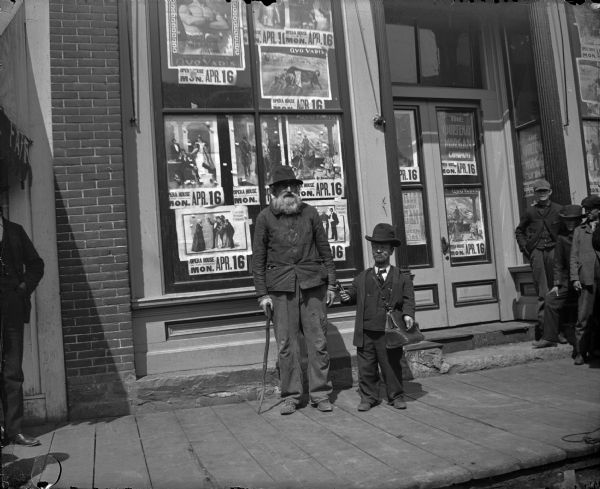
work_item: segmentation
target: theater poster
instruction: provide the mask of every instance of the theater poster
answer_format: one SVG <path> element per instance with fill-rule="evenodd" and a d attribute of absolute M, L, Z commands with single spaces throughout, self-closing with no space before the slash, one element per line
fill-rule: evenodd
<path fill-rule="evenodd" d="M 580 97 L 582 104 L 582 117 L 596 117 L 600 116 L 600 17 L 597 11 L 588 7 L 591 5 L 589 2 L 584 5 L 571 9 L 575 19 L 579 41 L 579 55 L 576 60 L 579 79 L 580 93 Z"/>
<path fill-rule="evenodd" d="M 281 46 L 259 45 L 258 49 L 261 98 L 270 100 L 272 109 L 312 110 L 325 108 L 325 101 L 332 100 L 328 55 L 328 50 L 319 48 Z"/>
<path fill-rule="evenodd" d="M 232 161 L 231 162 L 231 170 L 233 177 L 233 191 L 235 204 L 251 205 L 260 205 L 257 166 L 257 159 L 254 118 L 252 116 L 242 115 L 240 116 L 227 116 L 229 128 L 230 149 Z"/>
<path fill-rule="evenodd" d="M 178 79 L 180 84 L 235 85 L 237 77 L 237 71 L 245 69 L 244 62 L 243 21 L 241 0 L 223 1 L 193 0 L 164 0 L 165 4 L 168 68 L 178 70 Z"/>
<path fill-rule="evenodd" d="M 587 171 L 588 171 L 589 190 L 591 194 L 600 194 L 600 121 L 583 121 Z"/>
<path fill-rule="evenodd" d="M 487 250 L 484 221 L 482 214 L 481 192 L 477 189 L 461 188 L 446 189 L 445 196 L 447 227 L 450 244 L 450 256 L 452 261 L 464 261 L 470 259 L 480 260 L 486 256 Z"/>
<path fill-rule="evenodd" d="M 248 271 L 248 262 L 252 252 L 249 225 L 248 211 L 246 206 L 218 206 L 214 207 L 178 208 L 175 212 L 179 259 L 188 264 L 188 275 L 199 275 L 228 273 Z"/>
<path fill-rule="evenodd" d="M 346 249 L 350 244 L 348 219 L 347 210 L 347 201 L 342 199 L 332 199 L 328 200 L 321 200 L 311 201 L 310 204 L 316 208 L 327 236 L 331 249 L 334 261 L 345 261 L 346 257 Z"/>
<path fill-rule="evenodd" d="M 439 140 L 442 168 L 442 174 L 445 176 L 478 176 L 475 148 L 474 117 L 472 112 L 438 111 Z"/>
<path fill-rule="evenodd" d="M 287 139 L 287 160 L 297 177 L 305 182 L 302 188 L 302 197 L 306 199 L 323 199 L 344 197 L 345 189 L 343 177 L 344 173 L 341 155 L 340 138 L 340 122 L 338 116 L 288 116 L 285 120 Z"/>
<path fill-rule="evenodd" d="M 167 160 L 167 173 L 169 192 L 170 208 L 193 206 L 224 205 L 224 195 L 221 180 L 221 164 L 220 160 L 216 116 L 169 116 L 164 119 L 164 129 Z"/>
<path fill-rule="evenodd" d="M 332 23 L 331 4 L 330 0 L 279 0 L 268 6 L 259 3 L 254 9 L 254 27 L 257 43 L 275 45 L 297 45 L 315 47 L 334 48 L 334 41 Z"/>

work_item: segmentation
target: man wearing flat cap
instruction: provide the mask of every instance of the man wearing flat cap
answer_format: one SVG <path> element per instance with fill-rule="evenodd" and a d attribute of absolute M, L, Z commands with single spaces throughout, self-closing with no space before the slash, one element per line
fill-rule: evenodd
<path fill-rule="evenodd" d="M 515 231 L 515 236 L 520 250 L 530 262 L 538 299 L 538 322 L 535 333 L 536 340 L 541 339 L 545 299 L 553 281 L 554 251 L 560 226 L 560 219 L 559 212 L 563 206 L 550 201 L 552 190 L 548 181 L 544 179 L 534 181 L 533 188 L 536 200 L 524 213 Z"/>
<path fill-rule="evenodd" d="M 389 263 L 395 247 L 401 245 L 393 226 L 386 223 L 379 223 L 375 227 L 371 236 L 365 236 L 370 243 L 375 266 L 360 273 L 347 290 L 340 290 L 340 298 L 343 303 L 357 304 L 353 344 L 357 347 L 357 356 L 360 400 L 358 411 L 367 411 L 380 402 L 379 393 L 380 374 L 386 388 L 387 402 L 396 409 L 406 409 L 406 404 L 403 398 L 402 371 L 401 363 L 403 352 L 402 348 L 387 349 L 385 339 L 385 324 L 388 309 L 401 311 L 403 319 L 409 329 L 414 326 L 415 303 L 412 279 Z"/>
<path fill-rule="evenodd" d="M 254 282 L 260 306 L 267 316 L 271 308 L 278 347 L 278 359 L 282 404 L 279 412 L 285 415 L 294 413 L 303 395 L 303 388 L 299 341 L 299 331 L 303 331 L 308 354 L 308 380 L 310 403 L 323 412 L 333 411 L 329 398 L 333 388 L 328 376 L 330 362 L 327 350 L 326 335 L 327 320 L 326 305 L 332 304 L 336 294 L 336 274 L 330 247 L 321 219 L 316 208 L 302 201 L 300 195 L 301 180 L 297 179 L 291 167 L 278 165 L 272 169 L 269 185 L 271 200 L 269 206 L 261 211 L 257 218 L 253 240 L 253 270 Z"/>
<path fill-rule="evenodd" d="M 578 307 L 578 318 L 575 328 L 575 365 L 583 365 L 590 353 L 598 344 L 598 324 L 593 324 L 598 313 L 600 278 L 600 252 L 594 249 L 592 243 L 592 236 L 597 227 L 600 213 L 600 196 L 592 195 L 583 199 L 582 206 L 586 212 L 586 220 L 574 230 L 573 243 L 570 258 L 570 276 L 574 289 L 579 292 Z M 596 307 L 596 314 L 593 313 Z"/>
<path fill-rule="evenodd" d="M 559 212 L 562 222 L 562 227 L 559 233 L 554 253 L 554 275 L 553 286 L 546 296 L 543 321 L 543 333 L 541 339 L 533 342 L 533 348 L 540 348 L 553 347 L 560 343 L 567 343 L 565 336 L 560 330 L 560 314 L 567 303 L 576 304 L 578 296 L 570 281 L 570 257 L 574 232 L 581 222 L 583 217 L 583 208 L 579 205 L 567 205 Z"/>

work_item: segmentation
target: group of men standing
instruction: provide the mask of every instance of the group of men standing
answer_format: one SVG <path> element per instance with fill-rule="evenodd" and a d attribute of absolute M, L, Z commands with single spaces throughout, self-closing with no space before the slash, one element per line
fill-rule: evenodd
<path fill-rule="evenodd" d="M 572 339 L 574 364 L 581 365 L 593 356 L 600 356 L 600 325 L 596 323 L 600 305 L 599 295 L 600 275 L 600 228 L 598 224 L 600 212 L 600 195 L 591 195 L 583 199 L 580 205 L 560 205 L 551 201 L 552 190 L 548 181 L 541 179 L 534 182 L 533 188 L 536 200 L 525 212 L 516 228 L 515 235 L 520 249 L 530 263 L 538 297 L 536 339 L 533 344 L 533 348 L 546 348 L 569 342 L 561 328 L 562 320 L 568 304 L 577 304 L 577 318 Z"/>

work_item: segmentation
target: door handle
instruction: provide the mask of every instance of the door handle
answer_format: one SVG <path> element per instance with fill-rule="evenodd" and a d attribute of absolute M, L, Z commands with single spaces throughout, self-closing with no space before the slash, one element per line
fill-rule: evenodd
<path fill-rule="evenodd" d="M 445 237 L 442 237 L 441 239 L 441 243 L 442 251 L 446 258 L 446 259 L 450 258 L 448 256 L 449 248 L 449 244 Z"/>

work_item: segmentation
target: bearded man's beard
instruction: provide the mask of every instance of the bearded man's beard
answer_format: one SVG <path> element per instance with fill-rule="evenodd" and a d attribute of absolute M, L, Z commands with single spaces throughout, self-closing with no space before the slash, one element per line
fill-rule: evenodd
<path fill-rule="evenodd" d="M 275 212 L 289 215 L 299 213 L 300 207 L 302 200 L 300 196 L 291 192 L 287 192 L 282 194 L 277 197 L 273 197 L 270 204 Z"/>

